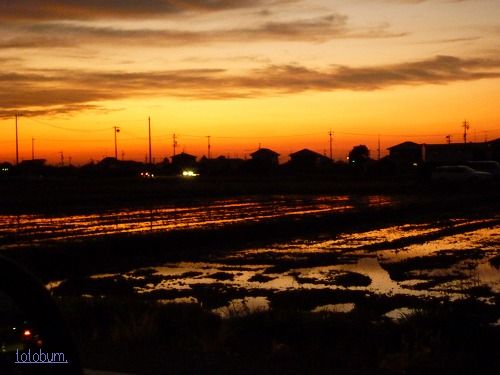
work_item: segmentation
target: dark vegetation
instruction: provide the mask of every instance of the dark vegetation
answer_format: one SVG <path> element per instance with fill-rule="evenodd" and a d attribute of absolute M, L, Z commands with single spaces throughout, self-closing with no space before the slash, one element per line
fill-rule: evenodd
<path fill-rule="evenodd" d="M 479 259 L 485 255 L 482 251 L 474 250 L 468 251 L 464 250 L 451 252 L 445 251 L 436 252 L 438 253 L 432 256 L 418 257 L 408 259 L 395 263 L 385 264 L 384 267 L 389 273 L 392 279 L 396 281 L 400 281 L 408 279 L 409 273 L 417 271 L 427 271 L 435 269 L 443 269 L 448 267 L 461 261 Z M 424 274 L 419 274 L 419 278 L 423 278 Z"/>
<path fill-rule="evenodd" d="M 377 304 L 359 305 L 350 313 L 311 313 L 296 307 L 297 298 L 308 298 L 309 294 L 297 294 L 289 303 L 278 303 L 272 310 L 248 314 L 239 314 L 223 319 L 195 304 L 161 304 L 129 298 L 62 298 L 57 301 L 72 330 L 85 367 L 125 371 L 146 374 L 174 374 L 187 373 L 220 374 L 421 374 L 493 374 L 500 372 L 500 328 L 491 325 L 492 311 L 472 299 L 455 302 L 431 302 L 418 308 L 414 314 L 402 316 L 397 322 L 380 316 Z"/>

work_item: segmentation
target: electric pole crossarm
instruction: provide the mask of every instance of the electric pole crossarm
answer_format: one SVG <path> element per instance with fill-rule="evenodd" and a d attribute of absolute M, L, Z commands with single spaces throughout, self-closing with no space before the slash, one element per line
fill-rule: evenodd
<path fill-rule="evenodd" d="M 463 136 L 464 140 L 464 144 L 468 143 L 467 142 L 467 131 L 469 130 L 470 126 L 467 120 L 464 120 L 463 124 L 462 125 L 463 129 L 464 127 L 464 134 Z"/>

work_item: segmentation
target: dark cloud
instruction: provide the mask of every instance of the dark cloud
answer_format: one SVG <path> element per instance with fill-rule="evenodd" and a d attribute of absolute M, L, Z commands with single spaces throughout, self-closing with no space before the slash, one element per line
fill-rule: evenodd
<path fill-rule="evenodd" d="M 378 1 L 387 2 L 399 3 L 408 4 L 415 4 L 427 2 L 436 2 L 447 3 L 445 2 L 452 3 L 469 1 L 471 0 L 380 0 Z M 364 1 L 374 1 L 372 0 L 361 0 Z"/>
<path fill-rule="evenodd" d="M 4 28 L 4 36 L 0 38 L 0 48 L 31 48 L 72 47 L 84 44 L 111 44 L 124 43 L 128 46 L 132 44 L 142 46 L 175 46 L 191 44 L 204 44 L 221 42 L 262 41 L 268 40 L 321 42 L 335 38 L 379 38 L 398 37 L 406 34 L 388 32 L 389 25 L 382 25 L 377 27 L 353 29 L 347 25 L 348 17 L 340 14 L 331 14 L 326 16 L 320 17 L 279 22 L 272 21 L 262 23 L 253 27 L 196 31 L 179 30 L 125 29 L 106 27 L 85 26 L 65 23 L 42 23 L 30 25 L 20 25 L 16 27 Z"/>
<path fill-rule="evenodd" d="M 182 97 L 196 99 L 214 99 L 245 98 L 269 95 L 299 93 L 308 91 L 359 90 L 365 91 L 376 90 L 396 85 L 444 84 L 459 81 L 466 81 L 500 77 L 500 59 L 466 59 L 450 56 L 438 56 L 432 59 L 397 64 L 355 68 L 344 66 L 333 66 L 325 70 L 317 70 L 298 65 L 274 65 L 251 71 L 244 75 L 234 75 L 223 69 L 201 69 L 138 73 L 116 72 L 98 72 L 59 70 L 49 70 L 33 71 L 28 74 L 19 74 L 6 73 L 0 74 L 0 85 L 12 87 L 9 91 L 0 91 L 0 106 L 3 112 L 10 114 L 30 107 L 45 108 L 49 112 L 53 112 L 55 107 L 62 108 L 80 108 L 77 106 L 98 106 L 99 101 L 121 99 L 133 97 L 163 96 Z"/>
<path fill-rule="evenodd" d="M 15 113 L 21 113 L 25 117 L 31 117 L 53 115 L 69 115 L 73 114 L 77 112 L 87 111 L 104 112 L 109 112 L 109 110 L 105 110 L 101 106 L 89 104 L 69 104 L 67 105 L 60 105 L 47 107 L 24 109 L 21 111 L 17 111 L 13 112 L 12 109 L 8 109 L 0 108 L 0 118 L 12 118 Z"/>
<path fill-rule="evenodd" d="M 453 43 L 470 42 L 482 39 L 482 37 L 476 36 L 472 36 L 470 37 L 462 37 L 454 38 L 440 39 L 425 41 L 417 43 L 419 44 L 434 44 Z"/>
<path fill-rule="evenodd" d="M 186 12 L 207 12 L 220 11 L 241 8 L 252 8 L 292 2 L 294 0 L 2 0 L 0 4 L 0 19 L 7 20 L 74 20 L 97 19 L 103 18 L 110 19 L 128 18 L 130 19 L 159 17 Z"/>

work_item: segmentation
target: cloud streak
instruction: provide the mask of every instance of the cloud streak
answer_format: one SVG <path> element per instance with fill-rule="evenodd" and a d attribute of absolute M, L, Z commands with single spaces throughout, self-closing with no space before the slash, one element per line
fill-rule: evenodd
<path fill-rule="evenodd" d="M 99 108 L 99 102 L 105 100 L 117 100 L 135 97 L 175 97 L 204 100 L 209 99 L 230 99 L 292 94 L 313 91 L 325 92 L 339 90 L 372 91 L 399 85 L 445 84 L 460 81 L 469 81 L 490 78 L 500 78 L 500 59 L 466 59 L 450 56 L 437 56 L 433 58 L 419 61 L 369 67 L 332 66 L 324 70 L 317 70 L 298 65 L 273 65 L 250 71 L 242 75 L 234 75 L 223 69 L 200 69 L 138 73 L 118 72 L 98 72 L 59 70 L 43 70 L 20 74 L 5 73 L 0 75 L 0 84 L 4 86 L 9 85 L 14 90 L 0 92 L 0 116 L 11 116 L 16 111 L 22 111 L 29 114 L 30 108 L 40 114 L 44 112 L 53 114 L 56 109 L 67 112 L 90 108 Z"/>
<path fill-rule="evenodd" d="M 252 27 L 195 31 L 164 29 L 160 30 L 146 29 L 124 29 L 109 27 L 102 27 L 86 26 L 64 23 L 45 23 L 29 25 L 20 25 L 13 28 L 5 29 L 4 36 L 0 38 L 0 48 L 6 49 L 15 48 L 38 48 L 71 47 L 84 44 L 109 44 L 125 43 L 129 45 L 144 46 L 163 46 L 170 47 L 213 43 L 265 41 L 283 41 L 322 42 L 336 38 L 378 38 L 401 37 L 405 33 L 393 33 L 388 30 L 388 25 L 366 28 L 351 28 L 348 24 L 348 17 L 340 14 L 331 14 L 326 16 L 312 18 L 278 22 L 265 22 Z"/>
<path fill-rule="evenodd" d="M 293 2 L 295 0 L 104 0 L 14 0 L 0 2 L 0 19 L 13 21 L 22 20 L 78 20 L 101 19 L 132 19 L 155 18 L 189 12 L 202 13 L 247 8 L 255 8 L 265 6 L 270 6 Z"/>

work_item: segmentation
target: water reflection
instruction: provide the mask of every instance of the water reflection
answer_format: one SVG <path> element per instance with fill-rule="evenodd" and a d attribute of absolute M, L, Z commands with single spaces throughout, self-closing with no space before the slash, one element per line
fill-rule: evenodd
<path fill-rule="evenodd" d="M 406 307 L 402 307 L 390 311 L 383 315 L 386 317 L 395 321 L 405 319 L 410 316 L 414 314 L 415 314 L 416 310 L 411 308 Z"/>
<path fill-rule="evenodd" d="M 260 297 L 246 297 L 242 299 L 234 299 L 230 301 L 228 305 L 211 310 L 223 318 L 229 318 L 237 316 L 242 316 L 247 315 L 251 313 L 260 312 L 269 310 L 269 300 L 265 297 L 258 296 Z"/>
<path fill-rule="evenodd" d="M 387 227 L 363 232 L 344 233 L 334 237 L 292 241 L 259 248 L 253 248 L 220 255 L 203 262 L 177 262 L 147 269 L 134 270 L 121 275 L 98 275 L 94 277 L 108 277 L 119 276 L 134 282 L 135 291 L 146 295 L 156 291 L 177 291 L 182 295 L 173 295 L 173 298 L 195 297 L 197 301 L 203 302 L 203 295 L 194 292 L 216 285 L 216 293 L 228 291 L 230 303 L 215 311 L 222 316 L 232 313 L 268 307 L 269 301 L 275 293 L 291 291 L 349 291 L 373 295 L 396 296 L 411 296 L 416 298 L 445 297 L 452 300 L 461 299 L 479 290 L 485 302 L 492 301 L 491 297 L 500 292 L 500 270 L 489 261 L 500 254 L 500 227 L 491 220 L 476 221 L 480 228 L 472 229 L 464 225 L 466 219 L 458 219 L 451 222 L 435 223 L 426 223 Z M 339 311 L 351 305 L 322 305 L 327 311 Z M 405 239 L 405 244 L 395 249 L 391 247 L 391 241 Z M 440 231 L 451 226 L 464 232 L 452 234 Z M 365 245 L 380 244 L 379 250 L 367 249 Z M 428 233 L 443 233 L 429 240 Z"/>
<path fill-rule="evenodd" d="M 267 198 L 253 197 L 199 201 L 183 206 L 173 205 L 140 210 L 122 210 L 80 215 L 49 216 L 43 215 L 0 215 L 0 242 L 4 247 L 10 244 L 36 243 L 41 241 L 80 238 L 121 233 L 129 233 L 151 231 L 161 231 L 205 227 L 216 227 L 233 223 L 259 221 L 288 216 L 295 216 L 334 212 L 345 212 L 357 209 L 395 204 L 397 200 L 393 197 L 379 195 L 364 197 L 342 196 L 271 196 Z"/>
<path fill-rule="evenodd" d="M 354 310 L 356 304 L 352 303 L 343 303 L 341 304 L 332 304 L 322 305 L 318 306 L 311 311 L 314 312 L 320 312 L 339 313 L 348 313 Z"/>

